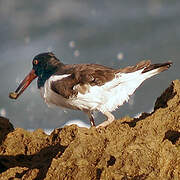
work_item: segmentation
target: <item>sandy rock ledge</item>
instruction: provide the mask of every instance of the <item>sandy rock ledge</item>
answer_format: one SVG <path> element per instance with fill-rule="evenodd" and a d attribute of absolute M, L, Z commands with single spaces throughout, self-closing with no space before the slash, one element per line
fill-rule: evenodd
<path fill-rule="evenodd" d="M 176 180 L 180 179 L 180 82 L 176 79 L 156 101 L 154 110 L 151 114 L 143 113 L 141 117 L 135 118 L 125 117 L 114 122 L 105 128 L 81 128 L 75 125 L 65 126 L 64 128 L 56 129 L 48 136 L 40 129 L 33 132 L 29 132 L 23 129 L 19 128 L 14 129 L 8 119 L 0 117 L 0 179 L 5 180 L 10 180 L 19 179 L 30 180 L 34 179 L 39 180 L 44 179 L 61 180 L 66 179 L 83 180 L 87 179 L 128 180 L 140 180 L 149 179 Z"/>

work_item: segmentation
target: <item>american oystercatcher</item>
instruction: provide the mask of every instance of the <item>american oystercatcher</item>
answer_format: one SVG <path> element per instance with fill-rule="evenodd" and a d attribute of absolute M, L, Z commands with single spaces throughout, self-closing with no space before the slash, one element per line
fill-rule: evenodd
<path fill-rule="evenodd" d="M 38 76 L 37 85 L 45 102 L 49 105 L 54 105 L 62 107 L 76 110 L 80 110 L 84 112 L 88 115 L 91 125 L 95 126 L 93 115 L 93 111 L 97 110 L 104 114 L 108 119 L 98 126 L 106 126 L 111 123 L 115 119 L 111 112 L 129 100 L 129 98 L 142 83 L 145 80 L 163 71 L 168 69 L 173 63 L 169 62 L 158 64 L 151 64 L 150 60 L 140 62 L 134 66 L 129 66 L 125 68 L 119 69 L 115 69 L 107 67 L 97 64 L 75 64 L 69 65 L 63 64 L 52 52 L 47 52 L 35 56 L 32 62 L 33 66 L 31 71 L 20 84 L 16 91 L 9 94 L 9 97 L 13 99 L 17 99 L 36 77 Z"/>

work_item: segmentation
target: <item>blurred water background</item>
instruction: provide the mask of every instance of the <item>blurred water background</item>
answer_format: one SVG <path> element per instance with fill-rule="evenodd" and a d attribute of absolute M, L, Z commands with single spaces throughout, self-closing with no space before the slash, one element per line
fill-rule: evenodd
<path fill-rule="evenodd" d="M 161 74 L 146 81 L 131 98 L 129 102 L 119 108 L 114 114 L 118 118 L 127 115 L 132 117 L 141 112 L 147 112 L 152 110 L 155 100 L 169 85 L 172 80 L 179 78 L 180 60 L 180 0 L 149 0 L 145 1 L 139 0 L 110 0 L 103 0 L 99 1 L 89 0 L 55 0 L 49 1 L 45 0 L 31 1 L 20 0 L 16 1 L 8 0 L 1 0 L 0 3 L 0 107 L 0 115 L 5 116 L 11 120 L 15 127 L 20 127 L 28 129 L 43 128 L 53 128 L 60 127 L 69 121 L 74 120 L 80 120 L 85 123 L 89 124 L 88 118 L 81 112 L 56 108 L 52 109 L 47 107 L 41 98 L 35 81 L 31 85 L 23 94 L 19 99 L 15 101 L 8 98 L 9 92 L 15 90 L 19 83 L 32 68 L 32 60 L 34 56 L 41 52 L 52 51 L 65 63 L 97 63 L 116 68 L 135 64 L 139 61 L 145 59 L 151 59 L 153 63 L 163 62 L 171 60 L 174 64 L 171 69 Z M 104 120 L 105 117 L 96 112 L 96 123 L 98 124 Z"/>

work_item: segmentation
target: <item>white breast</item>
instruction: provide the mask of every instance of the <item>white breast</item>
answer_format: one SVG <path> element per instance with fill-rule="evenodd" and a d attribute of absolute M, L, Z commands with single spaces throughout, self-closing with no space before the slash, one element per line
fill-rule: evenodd
<path fill-rule="evenodd" d="M 51 82 L 54 81 L 60 80 L 66 77 L 70 76 L 70 74 L 67 74 L 63 75 L 56 75 L 52 76 L 47 80 L 46 81 L 44 85 L 45 86 L 40 89 L 41 95 L 46 103 L 47 103 L 48 106 L 50 106 L 54 105 L 66 108 L 74 109 L 78 109 L 76 107 L 72 107 L 72 105 L 68 103 L 68 99 L 67 99 L 56 93 L 51 89 Z"/>

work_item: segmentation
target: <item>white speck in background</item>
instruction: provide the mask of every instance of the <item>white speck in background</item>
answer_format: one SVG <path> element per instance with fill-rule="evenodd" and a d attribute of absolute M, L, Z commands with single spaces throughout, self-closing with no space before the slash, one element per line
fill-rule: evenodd
<path fill-rule="evenodd" d="M 3 107 L 1 110 L 0 108 L 0 115 L 4 117 L 6 117 L 6 111 Z"/>
<path fill-rule="evenodd" d="M 69 43 L 69 47 L 74 48 L 75 46 L 75 41 L 70 41 Z"/>
<path fill-rule="evenodd" d="M 63 112 L 67 114 L 69 112 L 67 110 L 63 109 Z"/>
<path fill-rule="evenodd" d="M 94 9 L 93 10 L 92 8 L 91 13 L 94 17 L 97 13 L 98 12 Z"/>
<path fill-rule="evenodd" d="M 15 80 L 18 85 L 21 81 L 20 77 L 16 77 L 16 79 Z"/>
<path fill-rule="evenodd" d="M 37 89 L 35 86 L 31 86 L 30 90 L 33 94 L 34 93 L 38 90 Z"/>
<path fill-rule="evenodd" d="M 29 44 L 30 42 L 30 37 L 28 36 L 27 35 L 24 39 L 25 44 Z"/>
<path fill-rule="evenodd" d="M 53 47 L 49 46 L 47 49 L 48 52 L 52 52 L 53 51 Z"/>
<path fill-rule="evenodd" d="M 120 51 L 117 55 L 117 59 L 120 60 L 122 60 L 124 58 L 124 54 L 121 52 Z"/>
<path fill-rule="evenodd" d="M 80 53 L 79 50 L 75 50 L 74 52 L 74 56 L 77 57 L 81 54 Z"/>

